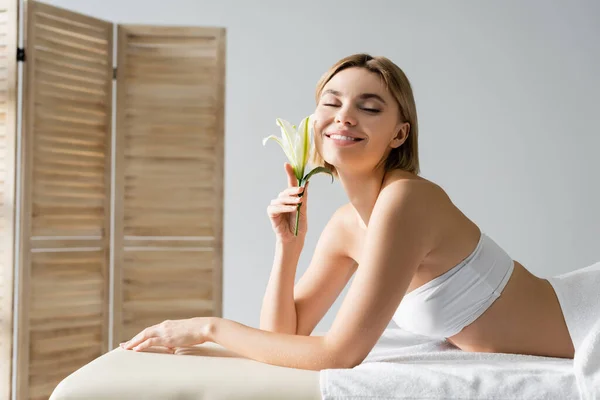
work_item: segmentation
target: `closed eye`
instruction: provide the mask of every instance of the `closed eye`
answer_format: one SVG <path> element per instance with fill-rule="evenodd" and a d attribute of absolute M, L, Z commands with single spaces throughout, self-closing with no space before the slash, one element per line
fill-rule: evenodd
<path fill-rule="evenodd" d="M 375 114 L 381 112 L 381 110 L 380 109 L 372 108 L 368 108 L 360 107 L 361 110 L 371 113 Z M 341 106 L 336 104 L 330 103 L 323 103 L 323 106 L 332 107 L 339 107 Z"/>
<path fill-rule="evenodd" d="M 373 113 L 379 113 L 380 111 L 379 109 L 367 108 L 362 108 L 362 110 Z"/>
<path fill-rule="evenodd" d="M 360 108 L 364 111 L 366 111 L 372 113 L 379 113 L 381 110 L 373 108 Z M 335 104 L 329 103 L 324 103 L 323 106 L 334 107 L 340 107 L 340 106 Z"/>

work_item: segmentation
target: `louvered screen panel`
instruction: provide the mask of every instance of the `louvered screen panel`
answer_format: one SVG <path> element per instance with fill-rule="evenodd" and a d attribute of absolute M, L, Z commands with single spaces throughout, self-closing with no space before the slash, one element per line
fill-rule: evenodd
<path fill-rule="evenodd" d="M 9 399 L 11 394 L 12 342 L 13 315 L 14 243 L 15 184 L 16 138 L 16 108 L 17 100 L 16 81 L 17 77 L 16 70 L 17 31 L 18 17 L 17 0 L 2 0 L 0 4 L 0 399 Z"/>
<path fill-rule="evenodd" d="M 47 399 L 54 388 L 63 378 L 108 350 L 108 336 L 111 131 L 113 27 L 110 23 L 40 3 L 28 1 L 24 111 L 25 117 L 23 138 L 24 160 L 22 211 L 22 249 L 18 368 L 18 399 Z"/>
<path fill-rule="evenodd" d="M 115 194 L 115 296 L 114 345 L 133 336 L 146 327 L 168 319 L 221 315 L 224 99 L 225 29 L 166 27 L 120 26 L 118 39 L 116 179 Z"/>

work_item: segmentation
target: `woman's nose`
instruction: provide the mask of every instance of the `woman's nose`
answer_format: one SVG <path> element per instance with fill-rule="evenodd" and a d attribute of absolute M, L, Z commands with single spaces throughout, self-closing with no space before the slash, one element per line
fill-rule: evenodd
<path fill-rule="evenodd" d="M 347 111 L 349 110 L 345 110 L 341 108 L 336 115 L 335 120 L 336 123 L 345 125 L 352 126 L 356 125 L 356 118 Z"/>

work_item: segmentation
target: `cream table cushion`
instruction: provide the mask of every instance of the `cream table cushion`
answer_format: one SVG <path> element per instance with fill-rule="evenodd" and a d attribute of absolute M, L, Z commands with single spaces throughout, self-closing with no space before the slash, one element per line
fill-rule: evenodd
<path fill-rule="evenodd" d="M 133 399 L 156 400 L 160 399 L 219 400 L 255 399 L 266 400 L 321 400 L 319 381 L 319 372 L 274 366 L 242 357 L 214 343 L 205 343 L 194 347 L 178 349 L 177 354 L 168 354 L 159 348 L 153 348 L 151 352 L 135 352 L 118 348 L 103 355 L 68 376 L 55 389 L 49 400 L 126 400 Z"/>

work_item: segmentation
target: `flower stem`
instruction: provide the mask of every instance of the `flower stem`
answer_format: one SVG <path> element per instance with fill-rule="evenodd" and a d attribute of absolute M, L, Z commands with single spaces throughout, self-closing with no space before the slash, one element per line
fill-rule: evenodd
<path fill-rule="evenodd" d="M 301 205 L 300 203 L 297 207 L 296 214 L 295 225 L 294 236 L 296 236 L 298 235 L 298 231 L 300 212 Z M 299 186 L 302 186 L 303 184 L 303 179 L 300 179 L 299 182 Z M 302 197 L 303 193 L 301 193 L 300 192 L 299 197 Z"/>
<path fill-rule="evenodd" d="M 298 234 L 298 227 L 299 223 L 300 209 L 301 205 L 298 205 L 297 207 L 296 216 L 295 229 L 294 236 L 297 236 Z"/>

